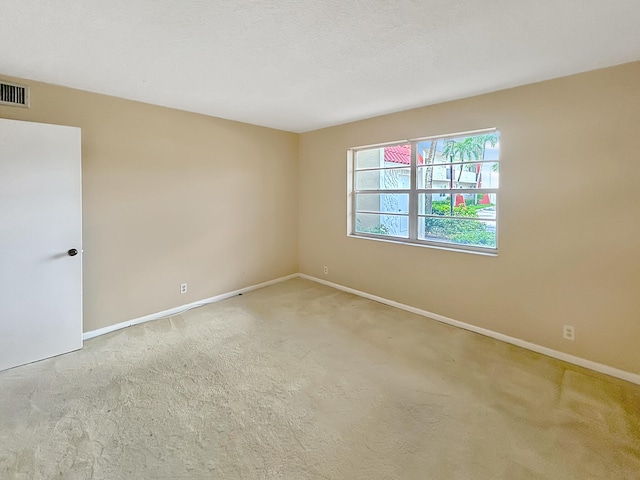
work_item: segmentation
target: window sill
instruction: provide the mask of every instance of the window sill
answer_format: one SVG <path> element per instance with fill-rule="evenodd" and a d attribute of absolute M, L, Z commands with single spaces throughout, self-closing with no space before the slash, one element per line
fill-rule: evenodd
<path fill-rule="evenodd" d="M 356 239 L 371 240 L 381 242 L 414 247 L 428 248 L 453 252 L 480 255 L 482 256 L 495 257 L 499 256 L 497 250 L 460 246 L 448 246 L 443 244 L 419 243 L 401 239 L 383 238 L 375 236 L 371 236 L 358 234 L 347 234 L 347 237 Z"/>

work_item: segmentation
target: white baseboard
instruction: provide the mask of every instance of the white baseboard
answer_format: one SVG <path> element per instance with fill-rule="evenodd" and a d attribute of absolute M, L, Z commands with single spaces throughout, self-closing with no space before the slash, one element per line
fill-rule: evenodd
<path fill-rule="evenodd" d="M 202 300 L 148 315 L 109 326 L 99 329 L 90 331 L 83 333 L 83 340 L 87 340 L 102 335 L 121 329 L 135 325 L 176 315 L 196 307 L 217 302 L 237 295 L 259 289 L 294 278 L 298 277 L 298 274 L 291 274 L 286 276 L 278 278 L 258 284 L 246 287 Z"/>
<path fill-rule="evenodd" d="M 640 375 L 622 370 L 555 350 L 490 330 L 469 324 L 450 318 L 364 292 L 347 287 L 305 274 L 298 274 L 299 277 L 319 283 L 343 291 L 353 294 L 438 321 L 450 325 L 502 341 L 520 347 L 569 363 L 640 385 Z"/>

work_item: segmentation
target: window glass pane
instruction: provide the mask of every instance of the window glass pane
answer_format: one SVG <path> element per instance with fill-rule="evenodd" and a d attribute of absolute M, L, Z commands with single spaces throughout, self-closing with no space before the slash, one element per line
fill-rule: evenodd
<path fill-rule="evenodd" d="M 434 163 L 443 162 L 447 163 L 456 162 L 470 162 L 488 160 L 499 160 L 499 132 L 492 132 L 473 135 L 466 135 L 457 137 L 438 140 L 436 157 Z"/>
<path fill-rule="evenodd" d="M 418 217 L 418 235 L 420 239 L 431 241 L 474 246 L 496 248 L 496 222 L 485 220 L 471 220 L 459 218 L 448 218 Z"/>
<path fill-rule="evenodd" d="M 449 157 L 445 156 L 443 152 L 445 145 L 445 139 L 434 139 L 432 140 L 421 141 L 417 143 L 417 165 L 430 165 L 435 164 L 450 163 Z"/>
<path fill-rule="evenodd" d="M 483 219 L 496 220 L 496 214 L 495 203 L 497 194 L 418 194 L 418 213 L 421 215 L 434 215 L 471 217 Z"/>
<path fill-rule="evenodd" d="M 408 166 L 411 164 L 411 144 L 404 144 L 387 147 L 383 147 L 357 151 L 355 161 L 355 168 L 357 169 L 389 167 Z"/>
<path fill-rule="evenodd" d="M 386 236 L 399 237 L 408 238 L 408 215 L 392 215 L 378 214 L 356 213 L 356 222 L 355 229 L 356 233 L 367 233 Z"/>
<path fill-rule="evenodd" d="M 451 168 L 446 165 L 439 166 L 421 167 L 417 167 L 417 183 L 419 189 L 447 189 L 451 188 Z"/>
<path fill-rule="evenodd" d="M 468 188 L 499 188 L 499 171 L 497 162 L 487 162 L 485 163 L 443 164 L 431 166 L 419 166 L 417 170 L 418 188 L 421 189 Z"/>
<path fill-rule="evenodd" d="M 477 188 L 499 188 L 499 164 L 496 162 L 487 162 L 480 164 L 472 164 L 470 168 L 467 164 L 467 167 L 474 171 L 476 176 Z"/>
<path fill-rule="evenodd" d="M 388 190 L 393 189 L 404 190 L 410 188 L 410 168 L 360 171 L 355 172 L 355 186 L 356 190 Z"/>
<path fill-rule="evenodd" d="M 409 195 L 407 194 L 356 194 L 356 210 L 358 211 L 383 212 L 408 213 Z"/>

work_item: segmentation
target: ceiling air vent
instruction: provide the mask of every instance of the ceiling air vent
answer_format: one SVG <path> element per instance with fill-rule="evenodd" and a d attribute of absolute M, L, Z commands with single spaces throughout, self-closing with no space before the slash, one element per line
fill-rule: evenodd
<path fill-rule="evenodd" d="M 29 89 L 28 87 L 10 83 L 0 80 L 0 105 L 9 105 L 29 108 Z"/>

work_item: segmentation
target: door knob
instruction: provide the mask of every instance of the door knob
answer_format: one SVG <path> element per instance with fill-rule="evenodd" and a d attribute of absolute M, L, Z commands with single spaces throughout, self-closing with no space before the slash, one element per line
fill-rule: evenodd
<path fill-rule="evenodd" d="M 67 251 L 69 252 L 67 252 L 69 256 L 74 256 L 78 254 L 78 250 L 74 248 L 71 249 Z"/>

